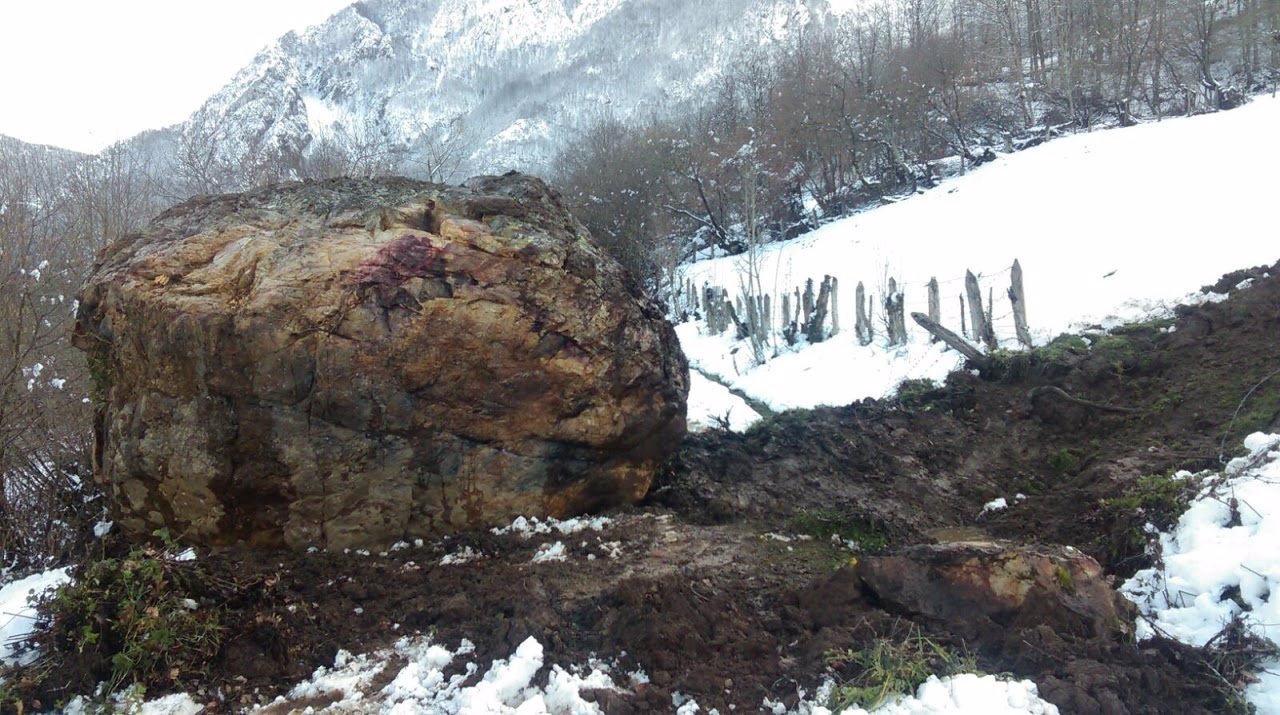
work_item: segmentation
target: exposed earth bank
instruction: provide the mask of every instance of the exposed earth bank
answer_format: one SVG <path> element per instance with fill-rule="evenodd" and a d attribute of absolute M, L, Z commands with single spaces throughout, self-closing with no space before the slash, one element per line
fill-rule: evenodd
<path fill-rule="evenodd" d="M 475 661 L 505 657 L 531 634 L 545 646 L 547 663 L 582 664 L 595 655 L 647 673 L 651 682 L 630 692 L 594 694 L 606 713 L 669 712 L 675 691 L 695 698 L 704 709 L 755 713 L 766 697 L 790 705 L 826 677 L 852 683 L 861 667 L 843 654 L 916 637 L 973 657 L 981 670 L 1031 679 L 1063 713 L 1189 713 L 1226 711 L 1231 705 L 1221 662 L 1169 641 L 1132 643 L 1132 613 L 1106 589 L 1148 563 L 1142 526 L 1174 519 L 1180 495 L 1153 491 L 1149 477 L 1219 466 L 1251 431 L 1280 428 L 1280 388 L 1273 381 L 1249 392 L 1276 368 L 1275 336 L 1280 332 L 1280 266 L 1228 275 L 1212 288 L 1229 299 L 1179 310 L 1174 320 L 1063 340 L 1033 353 L 1002 356 L 986 374 L 955 373 L 944 386 L 908 385 L 899 398 L 783 414 L 743 434 L 715 432 L 689 436 L 641 505 L 612 513 L 603 530 L 525 538 L 485 532 L 372 555 L 215 552 L 183 568 L 193 593 L 222 610 L 222 644 L 202 672 L 178 672 L 170 683 L 152 683 L 149 693 L 180 687 L 225 712 L 275 698 L 342 650 L 363 652 L 386 646 L 402 634 L 427 631 L 450 648 L 466 637 L 476 644 Z M 980 557 L 1013 567 L 1028 604 L 939 607 L 926 587 L 958 563 Z M 67 652 L 30 694 L 51 703 L 69 693 L 88 691 L 111 670 L 101 657 Z M 567 561 L 532 562 L 541 546 L 559 540 L 565 545 Z M 916 576 L 889 571 L 895 559 L 927 564 Z M 442 565 L 442 556 L 475 553 L 466 563 Z M 1003 496 L 1010 507 L 992 512 L 983 506 Z"/>

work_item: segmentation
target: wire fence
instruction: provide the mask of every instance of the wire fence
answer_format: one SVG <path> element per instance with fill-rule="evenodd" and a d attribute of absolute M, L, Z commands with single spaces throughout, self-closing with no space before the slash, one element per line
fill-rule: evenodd
<path fill-rule="evenodd" d="M 706 320 L 709 331 L 718 334 L 734 329 L 737 337 L 763 343 L 793 345 L 801 340 L 818 343 L 853 327 L 861 344 L 871 345 L 870 335 L 877 335 L 881 343 L 890 347 L 908 342 L 904 316 L 909 294 L 911 305 L 938 305 L 937 314 L 928 316 L 966 338 L 994 349 L 997 342 L 994 325 L 1019 327 L 1018 339 L 1029 347 L 1024 315 L 1016 308 L 1021 282 L 1014 279 L 1016 261 L 1008 266 L 976 272 L 969 270 L 954 276 L 926 281 L 899 282 L 886 274 L 873 284 L 827 275 L 805 280 L 788 290 L 758 295 L 706 283 L 696 287 L 691 279 L 682 288 L 676 311 Z M 978 286 L 976 295 L 965 289 L 971 275 Z M 982 315 L 977 325 L 972 325 L 974 315 Z M 976 303 L 980 310 L 975 314 L 970 306 Z M 930 301 L 926 292 L 937 291 Z"/>

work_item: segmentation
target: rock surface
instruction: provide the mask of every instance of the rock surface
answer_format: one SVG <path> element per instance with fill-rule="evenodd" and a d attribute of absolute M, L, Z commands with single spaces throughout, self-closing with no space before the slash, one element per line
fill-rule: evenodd
<path fill-rule="evenodd" d="M 1123 600 L 1105 579 L 1100 564 L 1081 551 L 1065 546 L 1024 546 L 985 540 L 917 545 L 894 554 L 868 557 L 858 565 L 859 577 L 881 603 L 890 610 L 945 622 L 952 630 L 977 639 L 1000 638 L 1004 632 L 1047 626 L 1060 635 L 1087 638 L 1108 638 L 1118 628 L 1126 627 L 1128 612 Z"/>
<path fill-rule="evenodd" d="M 97 474 L 114 493 L 119 524 L 134 534 L 165 526 L 192 543 L 277 548 L 384 546 L 401 539 L 504 523 L 521 514 L 559 517 L 638 500 L 684 433 L 688 370 L 673 331 L 625 272 L 599 249 L 541 180 L 516 174 L 472 179 L 459 189 L 398 179 L 334 181 L 292 185 L 246 194 L 195 198 L 162 214 L 145 230 L 105 249 L 81 296 L 74 340 L 88 355 L 100 405 L 95 440 Z"/>

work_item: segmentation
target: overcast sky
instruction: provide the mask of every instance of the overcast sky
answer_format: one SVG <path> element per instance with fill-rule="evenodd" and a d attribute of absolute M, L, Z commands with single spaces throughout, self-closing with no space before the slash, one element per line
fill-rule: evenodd
<path fill-rule="evenodd" d="M 182 121 L 265 46 L 284 33 L 320 22 L 353 0 L 0 0 L 0 132 L 27 141 L 92 152 L 149 128 L 156 128 Z"/>

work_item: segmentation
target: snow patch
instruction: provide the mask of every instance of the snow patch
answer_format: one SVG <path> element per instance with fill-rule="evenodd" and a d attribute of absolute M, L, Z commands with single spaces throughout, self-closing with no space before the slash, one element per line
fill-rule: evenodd
<path fill-rule="evenodd" d="M 564 543 L 557 541 L 553 543 L 541 545 L 531 560 L 534 563 L 542 563 L 566 560 L 566 549 Z"/>
<path fill-rule="evenodd" d="M 991 512 L 1000 511 L 1008 508 L 1008 501 L 1004 497 L 1000 497 L 985 503 L 980 514 L 980 515 Z"/>
<path fill-rule="evenodd" d="M 540 519 L 536 517 L 529 517 L 519 516 L 511 524 L 505 527 L 495 527 L 490 530 L 493 534 L 498 535 L 516 534 L 525 539 L 530 538 L 535 535 L 557 533 L 564 535 L 568 535 L 590 530 L 598 532 L 603 530 L 611 524 L 612 520 L 607 517 L 578 517 L 566 520 L 560 520 L 553 518 Z"/>
<path fill-rule="evenodd" d="M 994 324 L 1001 347 L 1017 348 L 1011 307 L 1004 295 L 1015 258 L 1023 267 L 1027 314 L 1035 343 L 1041 346 L 1064 331 L 1168 317 L 1176 304 L 1221 301 L 1225 294 L 1187 293 L 1192 287 L 1209 284 L 1241 266 L 1275 263 L 1280 254 L 1273 242 L 1262 240 L 1259 227 L 1269 225 L 1274 189 L 1264 172 L 1280 163 L 1280 98 L 1260 97 L 1233 111 L 1065 137 L 997 160 L 948 181 L 944 187 L 829 224 L 791 241 L 769 245 L 760 250 L 759 272 L 775 302 L 809 280 L 835 275 L 842 331 L 819 344 L 790 347 L 778 336 L 770 349 L 779 355 L 754 366 L 749 345 L 728 335 L 708 335 L 702 322 L 681 324 L 676 330 L 691 364 L 777 410 L 846 404 L 859 399 L 885 397 L 904 377 L 941 380 L 961 362 L 908 319 L 908 345 L 889 349 L 883 345 L 882 300 L 890 276 L 904 295 L 907 312 L 926 312 L 926 283 L 936 276 L 941 288 L 941 323 L 959 333 L 961 295 L 966 269 L 978 275 L 984 297 L 995 295 Z M 683 267 L 679 282 L 736 289 L 744 272 L 742 256 L 700 261 Z M 854 290 L 861 280 L 874 313 L 876 340 L 864 348 L 853 336 Z M 1239 175 L 1242 171 L 1255 177 L 1216 199 L 1213 210 L 1194 210 L 1204 204 L 1200 177 Z M 1185 146 L 1214 146 L 1213 152 L 1182 152 Z M 1133 183 L 1133 167 L 1143 167 L 1143 182 Z M 960 240 L 970 232 L 981 240 Z"/>
<path fill-rule="evenodd" d="M 752 425 L 761 419 L 760 415 L 741 398 L 733 394 L 723 385 L 708 378 L 695 370 L 690 372 L 690 385 L 688 397 L 687 420 L 689 432 L 700 432 L 719 427 L 726 427 L 733 432 L 744 432 Z"/>
<path fill-rule="evenodd" d="M 1231 621 L 1239 619 L 1247 629 L 1259 636 L 1276 642 L 1280 635 L 1280 579 L 1280 553 L 1274 546 L 1280 542 L 1280 435 L 1255 433 L 1243 441 L 1249 455 L 1231 461 L 1222 472 L 1204 475 L 1204 487 L 1171 532 L 1158 534 L 1160 565 L 1140 571 L 1121 586 L 1121 592 L 1139 607 L 1138 636 L 1141 641 L 1160 633 L 1197 647 L 1210 643 Z M 1261 712 L 1280 713 L 1280 676 L 1275 675 L 1277 663 L 1270 663 L 1246 694 Z"/>
<path fill-rule="evenodd" d="M 1058 715 L 1058 708 L 1039 697 L 1037 686 L 1030 680 L 1006 680 L 992 675 L 961 674 L 942 678 L 931 676 L 910 696 L 899 696 L 870 711 L 859 707 L 846 708 L 835 713 L 823 704 L 829 701 L 836 684 L 829 680 L 823 683 L 811 699 L 802 698 L 796 709 L 788 709 L 784 704 L 765 699 L 762 709 L 775 715 L 963 715 L 980 713 L 984 715 Z M 692 712 L 699 712 L 694 703 Z"/>
<path fill-rule="evenodd" d="M 29 603 L 30 599 L 37 598 L 50 590 L 69 582 L 68 567 L 35 574 L 0 586 L 0 663 L 11 665 L 27 665 L 35 659 L 35 654 L 30 652 L 21 654 L 15 652 L 17 643 L 29 635 L 35 624 L 35 609 Z"/>
<path fill-rule="evenodd" d="M 292 689 L 287 698 L 277 698 L 276 705 L 320 696 L 339 697 L 339 701 L 307 712 L 322 713 L 377 712 L 401 714 L 420 713 L 474 713 L 519 715 L 541 713 L 572 715 L 598 715 L 600 708 L 580 696 L 583 689 L 619 690 L 606 664 L 594 662 L 587 668 L 568 669 L 552 664 L 544 686 L 537 683 L 537 673 L 546 666 L 543 646 L 532 636 L 521 643 L 508 658 L 493 661 L 476 684 L 466 685 L 481 668 L 465 659 L 475 648 L 465 640 L 453 652 L 425 636 L 400 639 L 391 650 L 356 656 L 341 650 L 332 668 L 318 668 L 311 680 Z M 371 685 L 384 664 L 398 656 L 406 662 L 385 686 L 375 691 Z"/>
<path fill-rule="evenodd" d="M 455 552 L 448 554 L 441 558 L 439 563 L 444 566 L 465 564 L 480 559 L 483 555 L 482 553 L 473 549 L 469 546 L 464 546 L 463 548 Z"/>

